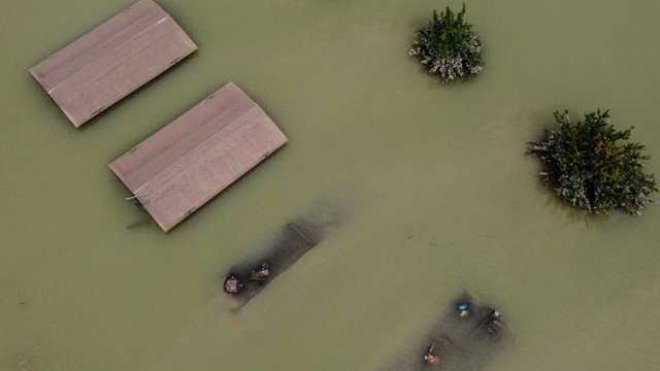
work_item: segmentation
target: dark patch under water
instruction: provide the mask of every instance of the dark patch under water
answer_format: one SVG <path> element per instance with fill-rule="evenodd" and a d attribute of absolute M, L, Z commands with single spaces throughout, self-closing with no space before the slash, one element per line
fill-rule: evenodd
<path fill-rule="evenodd" d="M 474 371 L 483 369 L 506 345 L 509 340 L 510 335 L 504 326 L 498 336 L 494 336 L 486 331 L 484 324 L 492 310 L 490 306 L 480 304 L 472 296 L 465 294 L 460 299 L 469 299 L 472 303 L 472 309 L 470 315 L 464 319 L 460 317 L 453 303 L 439 318 L 429 325 L 428 331 L 390 363 L 385 366 L 384 370 L 400 371 L 433 370 Z M 434 352 L 440 359 L 437 365 L 426 365 L 423 359 L 424 355 L 432 344 Z"/>
<path fill-rule="evenodd" d="M 262 253 L 253 258 L 232 266 L 222 277 L 223 281 L 227 275 L 232 274 L 238 276 L 246 286 L 238 295 L 229 295 L 236 302 L 232 307 L 232 311 L 238 311 L 265 288 L 278 276 L 283 273 L 309 251 L 321 243 L 330 231 L 338 226 L 343 219 L 338 211 L 325 207 L 310 215 L 295 218 L 284 224 L 273 239 L 269 241 L 264 249 L 259 249 Z M 269 263 L 271 272 L 269 279 L 264 282 L 249 281 L 250 273 L 259 265 L 265 262 Z"/>

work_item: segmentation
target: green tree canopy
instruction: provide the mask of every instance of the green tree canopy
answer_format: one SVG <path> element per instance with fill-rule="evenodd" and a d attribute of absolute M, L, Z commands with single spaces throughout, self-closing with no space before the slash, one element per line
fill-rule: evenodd
<path fill-rule="evenodd" d="M 646 172 L 643 165 L 648 158 L 641 143 L 629 141 L 632 129 L 617 130 L 610 122 L 609 110 L 586 113 L 583 121 L 572 122 L 567 111 L 554 113 L 558 127 L 544 131 L 539 141 L 530 143 L 527 151 L 540 159 L 543 169 L 540 176 L 556 193 L 561 199 L 574 206 L 591 214 L 604 214 L 616 209 L 634 215 L 639 215 L 644 207 L 651 202 L 651 195 L 658 191 L 654 175 Z"/>
<path fill-rule="evenodd" d="M 481 54 L 482 45 L 480 39 L 472 30 L 472 25 L 465 21 L 466 6 L 464 4 L 462 10 L 456 14 L 448 7 L 439 15 L 435 10 L 429 24 L 418 30 L 409 54 L 418 58 L 430 74 L 439 76 L 442 80 L 448 82 L 465 79 L 476 75 L 482 71 L 483 65 Z"/>

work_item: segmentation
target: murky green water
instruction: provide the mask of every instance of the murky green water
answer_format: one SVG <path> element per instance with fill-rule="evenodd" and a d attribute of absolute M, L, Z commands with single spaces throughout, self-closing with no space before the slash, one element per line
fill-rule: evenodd
<path fill-rule="evenodd" d="M 551 110 L 566 107 L 578 112 L 599 107 L 611 107 L 615 120 L 637 126 L 633 136 L 647 144 L 653 157 L 650 169 L 660 174 L 660 91 L 660 51 L 656 41 L 660 3 L 649 0 L 469 1 L 469 15 L 485 41 L 487 69 L 479 79 L 464 86 L 444 87 L 425 76 L 406 54 L 412 32 L 441 1 L 345 0 L 161 1 L 201 47 L 196 56 L 77 132 L 27 74 L 27 68 L 75 36 L 127 5 L 126 1 L 3 1 L 0 16 L 0 208 L 0 370 L 374 370 L 405 350 L 460 290 L 466 288 L 503 308 L 514 336 L 513 345 L 489 364 L 488 370 L 660 370 L 660 206 L 656 205 L 639 219 L 616 215 L 606 220 L 586 221 L 560 206 L 536 183 L 534 160 L 524 156 L 524 144 L 549 122 Z M 125 229 L 146 216 L 122 199 L 127 194 L 105 165 L 229 79 L 239 84 L 264 106 L 290 138 L 289 146 L 167 236 L 152 224 Z M 230 265 L 248 257 L 289 219 L 314 210 L 320 199 L 350 209 L 351 218 L 235 316 L 225 311 L 217 279 Z"/>

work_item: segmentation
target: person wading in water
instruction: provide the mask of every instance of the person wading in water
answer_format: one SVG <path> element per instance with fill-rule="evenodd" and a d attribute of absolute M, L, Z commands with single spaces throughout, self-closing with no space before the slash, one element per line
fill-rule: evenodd
<path fill-rule="evenodd" d="M 483 320 L 483 324 L 482 322 L 483 327 L 490 336 L 495 337 L 500 337 L 504 325 L 501 314 L 498 310 L 489 307 L 487 316 Z"/>
<path fill-rule="evenodd" d="M 227 276 L 224 282 L 224 290 L 226 294 L 233 295 L 238 295 L 244 288 L 244 284 L 241 280 L 236 274 L 231 273 L 227 275 Z"/>
<path fill-rule="evenodd" d="M 434 351 L 434 347 L 435 345 L 436 344 L 432 343 L 427 350 L 423 357 L 423 360 L 426 365 L 435 365 L 439 363 L 440 359 Z"/>
<path fill-rule="evenodd" d="M 268 281 L 271 275 L 271 265 L 267 262 L 262 262 L 254 268 L 250 274 L 250 279 L 261 284 L 262 284 Z"/>

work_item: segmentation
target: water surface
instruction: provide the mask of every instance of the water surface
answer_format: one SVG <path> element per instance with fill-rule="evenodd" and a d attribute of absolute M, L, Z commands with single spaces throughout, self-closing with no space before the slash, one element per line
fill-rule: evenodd
<path fill-rule="evenodd" d="M 161 4 L 181 23 L 201 48 L 196 55 L 78 131 L 73 128 L 26 71 L 31 65 L 128 4 L 125 0 L 4 1 L 0 19 L 0 206 L 0 370 L 154 370 L 375 370 L 414 343 L 457 293 L 466 288 L 504 310 L 515 343 L 486 366 L 488 370 L 582 371 L 657 370 L 660 366 L 660 228 L 660 206 L 652 206 L 641 219 L 620 215 L 590 222 L 561 206 L 537 183 L 534 160 L 524 156 L 524 145 L 550 123 L 552 110 L 567 108 L 577 113 L 606 106 L 621 125 L 635 125 L 634 137 L 643 141 L 654 158 L 649 168 L 660 174 L 659 90 L 658 1 L 646 0 L 468 1 L 468 13 L 485 42 L 485 74 L 467 85 L 446 87 L 427 77 L 406 54 L 414 29 L 445 2 L 425 0 L 250 0 L 161 0 Z M 229 80 L 240 85 L 268 110 L 291 140 L 288 146 L 167 236 L 151 224 L 126 229 L 146 216 L 122 198 L 128 194 L 105 165 Z M 235 315 L 224 310 L 217 277 L 270 239 L 286 221 L 309 211 L 322 198 L 350 208 L 352 217 Z"/>

